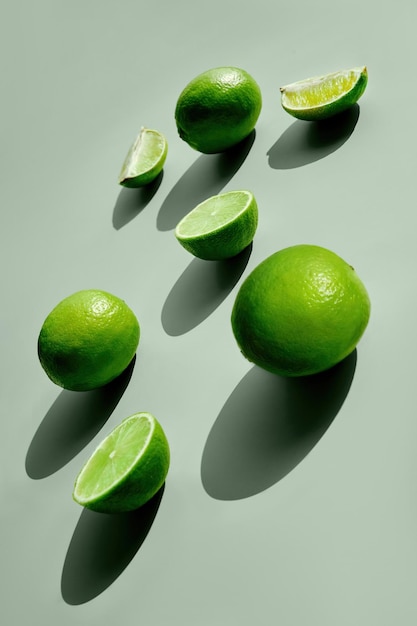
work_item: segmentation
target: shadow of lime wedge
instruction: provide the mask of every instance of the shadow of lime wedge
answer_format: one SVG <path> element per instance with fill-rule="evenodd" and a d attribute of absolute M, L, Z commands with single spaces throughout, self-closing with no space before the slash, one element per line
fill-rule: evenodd
<path fill-rule="evenodd" d="M 134 557 L 147 537 L 159 508 L 164 490 L 164 485 L 153 498 L 137 510 L 128 513 L 112 514 L 99 513 L 84 509 L 81 514 L 68 548 L 61 577 L 61 591 L 64 601 L 71 605 L 78 605 L 88 602 L 103 592 L 118 578 Z"/>
<path fill-rule="evenodd" d="M 327 120 L 316 122 L 309 122 L 297 120 L 286 130 L 269 150 L 267 154 L 270 167 L 274 169 L 290 169 L 300 167 L 319 160 L 326 157 L 341 147 L 349 138 L 353 132 L 358 121 L 360 112 L 359 105 L 355 104 L 345 111 Z"/>
<path fill-rule="evenodd" d="M 309 453 L 325 433 L 338 413 L 349 391 L 355 371 L 357 354 L 355 350 L 349 357 L 328 371 L 313 376 L 298 378 L 283 378 L 269 373 L 254 366 L 237 386 L 221 410 L 210 432 L 203 452 L 201 464 L 201 479 L 206 492 L 212 497 L 219 500 L 234 500 L 247 498 L 263 491 L 279 481 L 295 468 Z"/>

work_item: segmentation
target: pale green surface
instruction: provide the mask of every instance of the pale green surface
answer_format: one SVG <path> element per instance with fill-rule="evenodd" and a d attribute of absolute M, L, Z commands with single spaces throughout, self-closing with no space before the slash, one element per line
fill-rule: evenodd
<path fill-rule="evenodd" d="M 2 92 L 1 161 L 2 360 L 3 417 L 1 427 L 2 618 L 6 625 L 108 626 L 125 623 L 152 626 L 245 626 L 277 624 L 288 626 L 414 626 L 417 622 L 415 584 L 417 573 L 417 425 L 415 405 L 416 284 L 415 143 L 417 120 L 393 94 L 406 92 L 409 103 L 417 99 L 414 76 L 416 3 L 405 0 L 379 8 L 369 0 L 278 3 L 272 0 L 197 3 L 187 0 L 174 2 L 25 0 L 4 6 L 1 25 Z M 354 362 L 330 379 L 299 387 L 255 370 L 238 353 L 230 328 L 231 307 L 241 280 L 256 264 L 277 249 L 297 243 L 313 243 L 330 248 L 354 265 L 370 293 L 373 315 L 357 352 L 356 370 L 349 389 Z M 47 379 L 36 358 L 36 339 L 45 316 L 60 299 L 77 290 L 95 287 L 124 297 L 140 319 L 142 335 L 137 361 L 124 392 L 76 394 L 58 389 Z M 160 506 L 140 515 L 111 517 L 82 510 L 70 497 L 75 476 L 106 430 L 141 409 L 152 412 L 162 424 L 171 445 L 171 467 Z M 200 156 L 177 137 L 174 118 L 175 100 L 189 79 L 205 69 L 228 64 L 245 68 L 258 81 L 264 97 L 254 142 L 245 159 L 231 163 L 217 156 Z M 180 218 L 206 197 L 228 189 L 251 188 L 260 207 L 259 225 L 247 265 L 224 266 L 193 259 L 179 246 L 172 231 Z M 343 131 L 322 134 L 291 118 L 281 109 L 279 87 L 296 79 L 367 64 L 369 85 Z M 142 124 L 165 133 L 170 147 L 160 186 L 145 190 L 120 189 L 116 179 L 131 138 Z"/>

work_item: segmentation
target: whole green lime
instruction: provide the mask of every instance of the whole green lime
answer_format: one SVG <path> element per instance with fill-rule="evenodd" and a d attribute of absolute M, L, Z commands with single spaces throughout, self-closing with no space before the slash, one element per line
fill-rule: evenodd
<path fill-rule="evenodd" d="M 203 153 L 216 153 L 223 152 L 244 140 L 253 130 L 260 114 L 262 106 L 262 99 L 260 87 L 250 74 L 242 69 L 234 67 L 218 67 L 202 73 L 191 80 L 181 93 L 176 103 L 175 118 L 179 136 L 193 148 Z"/>
<path fill-rule="evenodd" d="M 285 376 L 300 376 L 314 374 L 332 367 L 351 353 L 355 348 L 366 328 L 370 317 L 370 301 L 367 291 L 353 268 L 334 252 L 316 245 L 296 245 L 276 252 L 259 264 L 243 282 L 235 299 L 231 320 L 234 335 L 243 355 L 253 363 L 271 372 Z"/>
<path fill-rule="evenodd" d="M 107 292 L 99 290 L 81 290 L 63 299 L 47 316 L 42 326 L 38 339 L 38 355 L 42 366 L 49 378 L 58 385 L 66 389 L 77 391 L 91 390 L 107 384 L 123 372 L 134 357 L 140 339 L 140 327 L 136 316 L 123 300 Z"/>

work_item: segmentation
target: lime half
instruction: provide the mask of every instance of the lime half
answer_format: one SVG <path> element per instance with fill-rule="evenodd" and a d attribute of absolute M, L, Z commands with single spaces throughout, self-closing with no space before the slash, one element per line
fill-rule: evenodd
<path fill-rule="evenodd" d="M 368 74 L 366 66 L 340 71 L 295 82 L 280 88 L 281 94 L 281 104 L 288 113 L 297 118 L 311 121 L 325 119 L 342 112 L 357 102 L 364 92 L 368 81 Z"/>
<path fill-rule="evenodd" d="M 119 177 L 119 184 L 128 187 L 141 187 L 150 183 L 159 175 L 162 170 L 166 160 L 168 148 L 167 140 L 163 134 L 156 130 L 149 129 L 142 127 L 140 132 L 130 149 L 123 164 Z"/>
<path fill-rule="evenodd" d="M 145 504 L 163 485 L 168 471 L 170 459 L 169 445 L 162 427 L 153 415 L 146 412 L 139 412 L 125 419 L 101 442 L 79 473 L 74 486 L 73 497 L 76 502 L 85 507 L 96 511 L 112 513 L 133 510 Z"/>
<path fill-rule="evenodd" d="M 257 228 L 258 220 L 258 209 L 256 200 L 252 192 L 245 190 L 231 191 L 210 197 L 198 205 L 177 224 L 175 231 L 175 235 L 180 244 L 188 251 L 195 256 L 207 260 L 219 260 L 236 256 L 252 242 Z"/>

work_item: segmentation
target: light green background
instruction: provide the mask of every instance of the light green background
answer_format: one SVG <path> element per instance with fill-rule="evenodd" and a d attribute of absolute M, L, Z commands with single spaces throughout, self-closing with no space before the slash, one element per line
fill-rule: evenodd
<path fill-rule="evenodd" d="M 2 399 L 1 441 L 2 621 L 10 626 L 26 624 L 70 626 L 128 624 L 152 626 L 243 626 L 278 624 L 288 626 L 412 626 L 416 624 L 417 526 L 417 478 L 415 384 L 416 304 L 416 136 L 415 27 L 417 11 L 414 0 L 379 5 L 370 0 L 299 2 L 217 0 L 197 1 L 22 0 L 3 6 L 0 37 L 1 79 L 1 371 Z M 327 246 L 353 264 L 370 292 L 373 316 L 355 355 L 341 367 L 308 383 L 286 381 L 259 371 L 241 357 L 230 329 L 230 314 L 236 290 L 246 274 L 271 252 L 299 242 Z M 45 316 L 58 301 L 78 289 L 103 288 L 125 299 L 139 317 L 143 335 L 131 377 L 104 393 L 76 394 L 56 388 L 41 370 L 36 353 L 37 336 Z M 140 513 L 113 517 L 85 513 L 70 497 L 77 471 L 103 436 L 124 417 L 139 410 L 152 411 L 162 424 L 171 443 L 172 463 L 162 498 Z M 177 136 L 173 113 L 179 92 L 194 75 L 217 65 L 238 65 L 251 73 L 262 88 L 263 106 L 252 147 L 238 162 L 196 153 Z M 178 218 L 203 198 L 226 189 L 251 188 L 259 203 L 260 221 L 250 257 L 226 266 L 192 259 L 177 243 L 172 231 Z M 295 80 L 364 63 L 369 68 L 369 86 L 343 131 L 320 139 L 308 124 L 295 121 L 280 108 L 279 86 Z M 160 129 L 169 141 L 169 152 L 161 184 L 150 191 L 124 190 L 116 184 L 120 166 L 141 125 Z"/>

